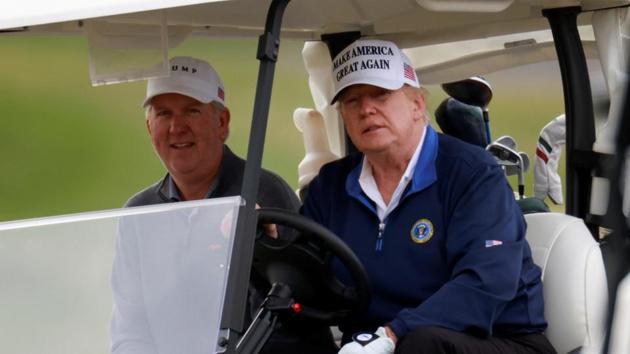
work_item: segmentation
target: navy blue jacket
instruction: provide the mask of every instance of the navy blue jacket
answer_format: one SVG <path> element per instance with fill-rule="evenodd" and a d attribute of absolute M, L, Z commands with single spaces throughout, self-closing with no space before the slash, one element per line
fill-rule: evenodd
<path fill-rule="evenodd" d="M 302 213 L 327 227 L 345 241 L 355 252 L 369 275 L 373 292 L 371 305 L 360 326 L 351 330 L 373 330 L 380 325 L 389 324 L 399 338 L 419 326 L 437 326 L 484 336 L 543 332 L 546 326 L 543 314 L 541 271 L 533 262 L 530 249 L 524 237 L 526 225 L 503 173 L 492 157 L 482 149 L 438 133 L 428 126 L 424 143 L 412 178 L 398 206 L 387 218 L 381 228 L 374 204 L 362 191 L 358 182 L 361 169 L 362 155 L 353 155 L 323 166 L 318 176 L 310 184 L 308 197 L 302 209 Z M 347 273 L 337 263 L 333 267 L 341 281 L 350 282 Z"/>

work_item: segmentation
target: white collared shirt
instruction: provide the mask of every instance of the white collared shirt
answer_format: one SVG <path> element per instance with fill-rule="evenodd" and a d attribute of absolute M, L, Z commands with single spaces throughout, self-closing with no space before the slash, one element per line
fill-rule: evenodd
<path fill-rule="evenodd" d="M 377 185 L 373 175 L 372 166 L 364 155 L 362 163 L 362 169 L 359 178 L 359 183 L 363 191 L 376 205 L 377 214 L 381 222 L 396 208 L 400 201 L 403 192 L 412 178 L 421 150 L 426 132 L 426 126 L 425 126 L 419 142 L 413 155 L 407 166 L 407 167 L 398 185 L 393 194 L 389 204 L 385 204 Z"/>

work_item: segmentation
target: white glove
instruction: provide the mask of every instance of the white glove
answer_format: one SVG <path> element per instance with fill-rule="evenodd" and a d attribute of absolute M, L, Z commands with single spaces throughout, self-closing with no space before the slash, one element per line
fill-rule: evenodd
<path fill-rule="evenodd" d="M 375 333 L 358 333 L 353 335 L 353 341 L 348 343 L 341 348 L 338 354 L 393 354 L 395 347 L 393 340 L 388 337 L 384 327 L 379 327 Z"/>

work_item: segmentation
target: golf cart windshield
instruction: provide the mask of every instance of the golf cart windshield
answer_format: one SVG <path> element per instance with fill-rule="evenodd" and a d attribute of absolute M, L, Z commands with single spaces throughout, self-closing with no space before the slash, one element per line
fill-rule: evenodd
<path fill-rule="evenodd" d="M 206 353 L 217 344 L 236 223 L 241 202 L 241 197 L 224 198 L 72 215 L 0 224 L 1 293 L 0 342 L 4 353 L 107 353 L 110 349 L 109 327 L 112 316 L 112 286 L 115 290 L 117 307 L 113 318 L 123 315 L 134 317 L 125 319 L 126 328 L 112 321 L 111 333 L 121 332 L 119 338 L 131 335 L 156 339 L 152 352 Z M 114 347 L 125 344 L 113 342 Z"/>

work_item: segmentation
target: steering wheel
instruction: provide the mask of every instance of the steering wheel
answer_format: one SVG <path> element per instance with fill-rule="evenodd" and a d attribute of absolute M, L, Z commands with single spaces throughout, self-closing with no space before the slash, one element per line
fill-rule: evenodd
<path fill-rule="evenodd" d="M 268 284 L 283 283 L 290 286 L 293 298 L 301 305 L 302 309 L 298 316 L 321 321 L 330 325 L 337 325 L 367 310 L 371 297 L 371 292 L 366 271 L 357 257 L 343 241 L 323 226 L 295 212 L 274 208 L 257 209 L 259 225 L 272 223 L 281 226 L 286 226 L 297 231 L 297 234 L 285 235 L 289 232 L 283 232 L 280 239 L 274 239 L 265 235 L 258 239 L 255 245 L 253 268 Z M 338 260 L 349 274 L 352 284 L 344 284 L 334 275 L 330 267 L 333 259 Z"/>

